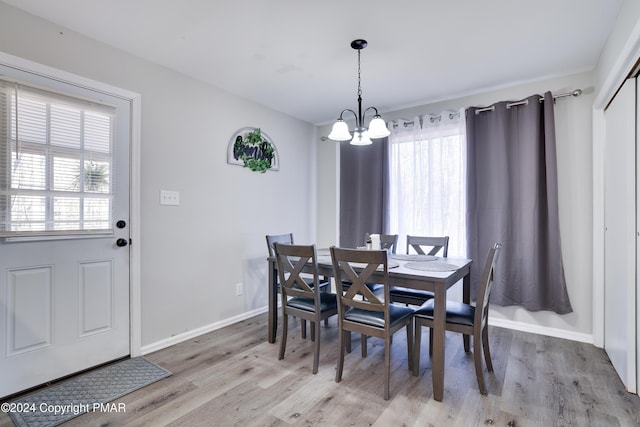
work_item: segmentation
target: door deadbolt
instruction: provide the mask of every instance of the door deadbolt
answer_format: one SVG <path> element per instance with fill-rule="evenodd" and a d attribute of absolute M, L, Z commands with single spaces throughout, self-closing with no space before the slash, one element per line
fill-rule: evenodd
<path fill-rule="evenodd" d="M 120 229 L 122 229 L 126 227 L 126 222 L 124 220 L 120 220 L 116 222 L 116 227 Z"/>

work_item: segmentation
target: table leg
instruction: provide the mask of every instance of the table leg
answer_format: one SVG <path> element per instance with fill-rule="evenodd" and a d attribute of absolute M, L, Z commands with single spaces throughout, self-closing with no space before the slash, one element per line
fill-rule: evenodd
<path fill-rule="evenodd" d="M 328 292 L 327 293 L 331 292 L 331 284 L 330 277 L 326 276 L 322 276 L 322 279 L 329 282 L 329 285 L 324 288 L 324 292 Z M 328 327 L 329 323 L 329 319 L 327 316 L 324 321 L 325 327 Z"/>
<path fill-rule="evenodd" d="M 446 297 L 446 290 L 441 286 L 435 288 L 434 305 L 433 350 L 432 362 L 433 396 L 436 401 L 443 401 L 444 376 L 445 344 L 445 319 Z"/>
<path fill-rule="evenodd" d="M 269 278 L 268 289 L 268 343 L 275 343 L 277 330 L 277 294 L 276 290 L 277 282 L 277 271 L 274 260 L 268 260 L 268 274 Z"/>
<path fill-rule="evenodd" d="M 467 274 L 463 279 L 463 303 L 470 304 L 471 300 L 470 295 L 470 274 Z M 463 344 L 465 352 L 470 352 L 470 335 L 463 335 Z"/>

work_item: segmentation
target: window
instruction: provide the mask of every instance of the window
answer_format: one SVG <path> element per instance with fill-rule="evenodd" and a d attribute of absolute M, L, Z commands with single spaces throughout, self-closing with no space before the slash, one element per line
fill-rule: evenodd
<path fill-rule="evenodd" d="M 400 120 L 392 126 L 389 157 L 390 165 L 390 199 L 389 220 L 390 232 L 399 234 L 398 248 L 403 251 L 406 246 L 406 235 L 437 236 L 450 236 L 449 256 L 466 256 L 466 153 L 464 111 L 458 112 L 444 112 L 438 116 L 415 117 L 413 121 Z"/>
<path fill-rule="evenodd" d="M 111 231 L 113 195 L 112 173 L 114 169 L 113 142 L 115 109 L 89 101 L 0 80 L 0 237 L 105 233 Z"/>

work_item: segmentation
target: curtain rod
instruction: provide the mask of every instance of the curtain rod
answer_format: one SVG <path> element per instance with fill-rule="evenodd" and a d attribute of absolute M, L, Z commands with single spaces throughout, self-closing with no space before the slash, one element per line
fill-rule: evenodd
<path fill-rule="evenodd" d="M 438 115 L 426 115 L 424 116 L 429 116 L 429 120 L 432 124 L 433 123 L 442 119 L 442 113 Z M 401 118 L 397 120 L 403 120 L 403 124 L 406 128 L 407 127 L 414 124 L 414 122 L 415 121 L 402 118 Z M 452 119 L 457 116 L 459 117 L 460 113 L 461 112 L 458 111 L 454 112 L 449 112 L 449 119 Z M 392 127 L 396 128 L 398 127 L 398 123 L 394 120 L 393 119 L 393 123 Z"/>
<path fill-rule="evenodd" d="M 579 88 L 570 92 L 558 94 L 553 96 L 554 103 L 556 99 L 572 96 L 573 97 L 580 96 L 583 91 Z M 528 104 L 528 100 L 524 100 L 522 101 L 517 101 L 512 103 L 508 103 L 505 108 L 509 109 L 515 106 Z M 491 106 L 482 108 L 475 109 L 475 114 L 478 114 L 482 112 L 495 110 L 495 106 Z M 439 114 L 438 116 L 432 116 L 429 118 L 431 122 L 442 120 Z M 406 127 L 414 124 L 415 122 L 400 118 L 404 121 L 404 126 Z M 452 119 L 454 115 L 458 115 L 460 113 L 456 112 L 457 113 L 450 113 L 450 118 Z M 539 101 L 542 102 L 544 101 L 544 97 L 540 95 Z M 393 127 L 395 128 L 399 125 L 394 122 Z"/>
<path fill-rule="evenodd" d="M 582 89 L 578 88 L 570 92 L 562 93 L 553 96 L 554 103 L 557 99 L 571 96 L 572 97 L 578 97 L 583 93 Z M 475 114 L 478 114 L 482 112 L 495 110 L 495 106 L 491 106 L 482 108 L 475 109 Z M 526 100 L 506 104 L 508 109 L 514 106 L 523 105 L 527 104 L 529 102 Z M 430 117 L 431 122 L 442 119 L 440 115 Z M 401 118 L 400 120 L 404 120 L 405 127 L 413 124 L 413 121 L 409 121 Z M 544 102 L 544 97 L 539 94 L 540 98 L 539 102 Z M 321 139 L 323 141 L 327 140 L 327 136 L 322 136 Z M 457 115 L 460 113 L 456 112 L 454 113 L 450 113 L 450 119 L 452 115 Z M 398 123 L 394 123 L 393 127 L 397 127 Z"/>
<path fill-rule="evenodd" d="M 583 91 L 579 88 L 570 92 L 553 95 L 554 103 L 557 99 L 571 96 L 576 97 L 580 96 Z M 509 109 L 514 106 L 524 105 L 528 104 L 528 100 L 522 100 L 524 101 L 519 101 L 507 104 L 505 108 Z M 475 112 L 476 115 L 482 112 L 495 110 L 495 106 L 493 104 L 492 106 L 481 108 L 476 109 Z M 539 95 L 540 97 L 539 102 L 543 102 L 545 97 Z"/>

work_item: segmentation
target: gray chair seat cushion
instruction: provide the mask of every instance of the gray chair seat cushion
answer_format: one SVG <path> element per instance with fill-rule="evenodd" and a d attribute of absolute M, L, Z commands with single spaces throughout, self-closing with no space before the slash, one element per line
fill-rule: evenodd
<path fill-rule="evenodd" d="M 329 285 L 330 284 L 329 281 L 325 280 L 319 280 L 319 286 L 322 290 L 322 288 Z M 311 277 L 307 278 L 304 278 L 305 282 L 312 288 L 313 288 L 314 279 Z"/>
<path fill-rule="evenodd" d="M 319 280 L 318 283 L 318 288 L 319 286 L 321 290 L 322 289 L 326 286 L 330 286 L 330 282 L 326 280 Z M 313 289 L 313 277 L 305 277 L 304 280 L 311 289 Z M 300 287 L 296 282 L 292 287 L 300 289 Z M 278 286 L 280 286 L 280 283 L 278 283 Z"/>
<path fill-rule="evenodd" d="M 363 310 L 364 309 L 350 308 L 344 315 L 345 320 L 366 324 L 382 328 L 385 326 L 384 321 L 384 313 L 382 312 Z M 415 310 L 413 308 L 400 306 L 390 305 L 389 310 L 391 325 L 393 325 L 413 315 Z"/>
<path fill-rule="evenodd" d="M 434 298 L 433 292 L 428 291 L 418 290 L 401 287 L 392 287 L 390 290 L 390 295 L 396 295 L 406 297 L 415 297 L 424 299 L 425 301 L 429 299 Z"/>
<path fill-rule="evenodd" d="M 380 293 L 384 291 L 384 285 L 379 283 L 365 283 L 366 286 L 375 294 Z"/>
<path fill-rule="evenodd" d="M 365 283 L 365 287 L 366 286 L 375 294 L 384 290 L 384 285 L 379 283 Z M 345 290 L 349 288 L 352 284 L 352 282 L 350 281 L 344 281 L 343 279 L 342 284 L 343 282 L 343 287 Z"/>
<path fill-rule="evenodd" d="M 320 280 L 319 283 L 319 288 L 322 289 L 330 285 L 330 282 L 325 280 Z M 304 278 L 304 280 L 311 289 L 313 289 L 314 279 L 312 278 Z M 300 289 L 300 287 L 297 283 L 292 286 L 296 288 Z M 279 284 L 278 282 L 278 286 L 279 288 Z"/>
<path fill-rule="evenodd" d="M 473 326 L 475 313 L 475 307 L 470 305 L 454 301 L 446 301 L 446 323 L 453 323 L 463 325 Z M 415 316 L 418 316 L 433 319 L 434 307 L 434 300 L 432 299 L 424 303 L 425 304 L 415 311 Z"/>
<path fill-rule="evenodd" d="M 308 311 L 315 311 L 314 299 L 310 298 L 295 297 L 288 300 L 287 305 L 289 306 Z M 336 295 L 332 293 L 326 293 L 322 292 L 319 294 L 320 298 L 320 311 L 322 312 L 338 308 L 337 307 L 337 302 Z"/>

